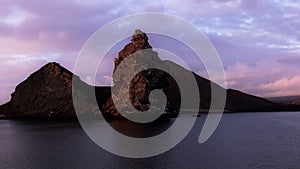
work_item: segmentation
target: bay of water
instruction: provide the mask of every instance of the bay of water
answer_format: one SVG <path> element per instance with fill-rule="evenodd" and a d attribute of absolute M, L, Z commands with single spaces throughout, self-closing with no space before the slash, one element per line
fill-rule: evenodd
<path fill-rule="evenodd" d="M 206 117 L 204 116 L 198 118 L 193 128 L 186 138 L 175 147 L 166 153 L 153 157 L 141 159 L 135 159 L 120 157 L 109 153 L 97 146 L 84 132 L 79 124 L 73 121 L 20 120 L 0 120 L 0 169 L 95 169 L 159 169 L 220 169 L 300 169 L 300 113 L 296 112 L 280 112 L 278 113 L 253 113 L 225 114 L 213 136 L 206 142 L 202 144 L 198 144 L 198 138 Z M 142 133 L 142 130 L 131 128 L 127 126 L 126 122 L 120 121 L 114 121 L 110 124 L 116 128 L 124 128 L 126 133 L 137 132 Z M 158 125 L 154 125 L 153 129 L 146 132 L 156 132 L 161 130 Z M 172 121 L 161 121 L 167 126 Z"/>

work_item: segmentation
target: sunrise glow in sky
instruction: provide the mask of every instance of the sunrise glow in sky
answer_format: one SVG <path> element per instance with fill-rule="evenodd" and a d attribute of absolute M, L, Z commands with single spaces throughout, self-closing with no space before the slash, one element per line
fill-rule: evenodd
<path fill-rule="evenodd" d="M 48 62 L 53 61 L 58 62 L 68 69 L 73 70 L 75 62 L 80 50 L 88 38 L 101 27 L 114 19 L 139 12 L 162 12 L 184 18 L 198 27 L 211 41 L 219 54 L 224 66 L 227 80 L 227 87 L 237 89 L 252 94 L 267 97 L 273 96 L 300 95 L 300 0 L 238 0 L 234 1 L 226 0 L 219 1 L 189 0 L 184 1 L 176 0 L 159 0 L 118 1 L 106 0 L 97 1 L 89 0 L 54 0 L 50 1 L 28 0 L 0 0 L 0 104 L 4 103 L 10 99 L 10 95 L 14 90 L 17 84 L 26 79 L 29 75 Z M 111 75 L 108 73 L 99 78 L 99 84 L 106 85 Z M 197 65 L 191 68 L 197 73 Z M 188 56 L 181 56 L 188 62 Z M 84 80 L 88 77 L 80 77 Z"/>

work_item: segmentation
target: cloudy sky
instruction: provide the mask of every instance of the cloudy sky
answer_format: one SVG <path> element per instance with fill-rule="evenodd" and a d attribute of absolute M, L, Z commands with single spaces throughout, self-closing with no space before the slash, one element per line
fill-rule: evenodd
<path fill-rule="evenodd" d="M 188 0 L 184 1 L 176 0 L 163 0 L 157 1 L 153 0 L 123 1 L 102 0 L 98 1 L 88 0 L 54 0 L 50 1 L 30 0 L 26 1 L 20 0 L 0 0 L 0 100 L 0 104 L 4 103 L 10 99 L 10 95 L 17 84 L 24 80 L 33 72 L 48 62 L 53 61 L 57 62 L 72 71 L 80 50 L 91 35 L 100 28 L 111 21 L 120 17 L 140 12 L 162 12 L 184 18 L 198 27 L 211 41 L 219 54 L 224 65 L 228 87 L 264 97 L 290 95 L 300 95 L 300 1 L 284 0 L 249 0 L 245 1 L 239 0 L 234 1 L 226 0 L 218 1 Z M 107 73 L 99 77 L 99 83 L 105 85 L 111 74 Z M 184 60 L 189 61 L 188 56 L 181 56 Z M 197 66 L 193 65 L 192 69 L 197 70 Z"/>

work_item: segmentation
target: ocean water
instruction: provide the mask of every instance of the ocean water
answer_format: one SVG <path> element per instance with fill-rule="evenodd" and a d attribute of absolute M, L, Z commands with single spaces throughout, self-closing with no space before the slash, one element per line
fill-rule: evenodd
<path fill-rule="evenodd" d="M 225 114 L 222 118 L 221 122 L 213 136 L 206 142 L 202 144 L 198 144 L 198 138 L 206 117 L 204 116 L 197 118 L 196 123 L 191 131 L 184 140 L 171 150 L 163 154 L 153 157 L 141 159 L 135 159 L 120 157 L 109 153 L 99 147 L 86 135 L 77 122 L 71 121 L 20 120 L 0 120 L 0 169 L 95 169 L 159 169 L 228 169 L 300 169 L 300 112 L 281 112 L 279 113 L 255 113 Z M 137 135 L 136 131 L 142 135 L 144 130 L 131 128 L 123 121 L 115 121 L 110 124 L 116 128 L 123 128 L 128 135 Z M 157 125 L 147 132 L 159 133 L 164 126 L 172 125 L 172 121 L 162 121 L 163 125 Z"/>

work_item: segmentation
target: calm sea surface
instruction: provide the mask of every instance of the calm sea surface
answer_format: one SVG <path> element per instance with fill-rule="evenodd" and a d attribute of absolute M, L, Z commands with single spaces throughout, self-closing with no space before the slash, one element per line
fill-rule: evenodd
<path fill-rule="evenodd" d="M 125 158 L 113 155 L 103 150 L 99 147 L 86 135 L 77 122 L 67 121 L 23 120 L 0 120 L 0 169 L 95 169 L 166 169 L 271 169 L 300 169 L 300 113 L 294 112 L 283 112 L 279 113 L 256 113 L 228 114 L 224 115 L 219 126 L 213 136 L 206 142 L 202 144 L 198 144 L 198 138 L 204 122 L 205 116 L 198 118 L 196 123 L 189 135 L 179 144 L 174 148 L 167 152 L 161 155 L 149 158 L 141 159 L 135 159 Z M 127 126 L 126 122 L 120 121 L 115 121 L 110 124 L 116 128 L 126 128 L 124 132 L 130 135 L 133 129 Z M 165 125 L 172 124 L 172 121 L 164 121 Z M 157 133 L 160 129 L 156 127 L 152 131 Z"/>

